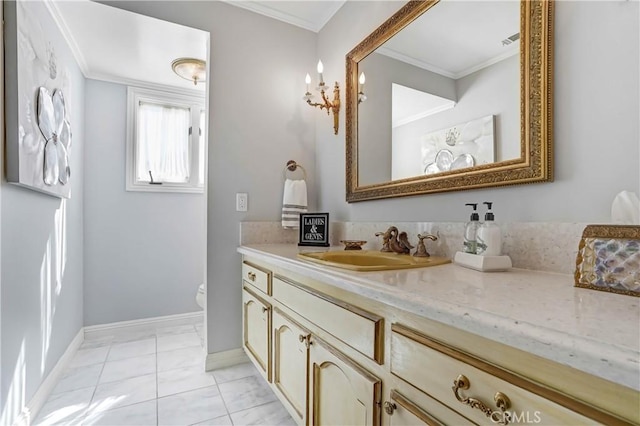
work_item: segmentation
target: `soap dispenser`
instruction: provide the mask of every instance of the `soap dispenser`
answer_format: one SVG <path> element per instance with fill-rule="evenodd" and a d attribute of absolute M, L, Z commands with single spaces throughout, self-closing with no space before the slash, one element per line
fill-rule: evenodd
<path fill-rule="evenodd" d="M 487 256 L 500 256 L 501 254 L 502 240 L 500 227 L 494 221 L 495 217 L 492 211 L 491 212 L 493 202 L 484 202 L 483 204 L 487 205 L 488 209 L 485 215 L 485 222 L 478 228 L 477 235 L 477 246 L 482 248 L 485 250 L 478 250 L 480 255 Z"/>
<path fill-rule="evenodd" d="M 477 207 L 477 203 L 467 203 L 466 206 L 471 206 L 473 210 L 470 217 L 470 221 L 466 223 L 465 227 L 463 249 L 464 253 L 477 254 L 477 233 L 479 226 L 479 216 L 476 211 Z"/>

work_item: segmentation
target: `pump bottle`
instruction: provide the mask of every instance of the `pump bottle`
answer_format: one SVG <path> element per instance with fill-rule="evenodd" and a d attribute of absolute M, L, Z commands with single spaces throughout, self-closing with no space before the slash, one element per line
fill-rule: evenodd
<path fill-rule="evenodd" d="M 478 250 L 478 254 L 485 256 L 500 256 L 502 244 L 501 231 L 500 227 L 494 223 L 494 213 L 491 211 L 493 202 L 484 202 L 483 204 L 487 205 L 488 209 L 485 215 L 485 222 L 478 228 L 477 235 L 477 246 L 482 248 L 485 250 Z"/>
<path fill-rule="evenodd" d="M 471 206 L 473 210 L 469 222 L 467 222 L 465 226 L 463 250 L 466 253 L 477 254 L 477 233 L 479 226 L 479 216 L 476 211 L 477 203 L 467 203 L 466 206 Z"/>

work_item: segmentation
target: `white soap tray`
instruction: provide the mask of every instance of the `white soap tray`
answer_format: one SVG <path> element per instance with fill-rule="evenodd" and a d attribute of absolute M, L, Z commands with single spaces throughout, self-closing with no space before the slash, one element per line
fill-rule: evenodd
<path fill-rule="evenodd" d="M 491 272 L 504 271 L 509 269 L 513 266 L 510 257 L 506 255 L 496 256 L 484 256 L 461 252 L 456 252 L 454 259 L 454 263 L 458 265 L 479 271 L 486 272 Z"/>

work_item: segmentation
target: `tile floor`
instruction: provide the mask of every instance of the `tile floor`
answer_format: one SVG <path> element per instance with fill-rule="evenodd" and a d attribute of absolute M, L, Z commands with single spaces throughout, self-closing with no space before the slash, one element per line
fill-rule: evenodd
<path fill-rule="evenodd" d="M 35 420 L 35 425 L 107 425 L 111 426 L 188 425 L 296 425 L 251 362 L 210 372 L 204 372 L 204 352 L 202 348 L 202 325 L 185 325 L 85 340 Z"/>

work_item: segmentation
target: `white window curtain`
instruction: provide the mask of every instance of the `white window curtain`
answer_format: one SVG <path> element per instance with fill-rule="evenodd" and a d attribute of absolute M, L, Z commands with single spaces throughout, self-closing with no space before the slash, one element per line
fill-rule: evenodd
<path fill-rule="evenodd" d="M 190 170 L 189 141 L 190 108 L 144 102 L 140 102 L 138 110 L 137 129 L 137 145 L 136 168 L 138 181 L 150 182 L 149 170 L 153 175 L 153 180 L 161 182 L 182 183 L 189 182 Z"/>

